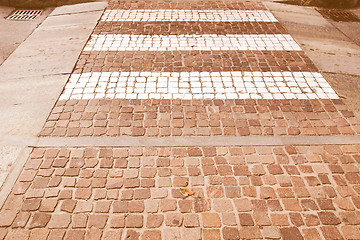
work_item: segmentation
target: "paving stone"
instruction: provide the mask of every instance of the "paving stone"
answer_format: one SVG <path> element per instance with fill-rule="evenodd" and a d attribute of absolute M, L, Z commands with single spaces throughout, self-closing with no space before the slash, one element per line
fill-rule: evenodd
<path fill-rule="evenodd" d="M 319 212 L 318 215 L 320 219 L 321 222 L 325 225 L 336 225 L 342 222 L 340 220 L 333 212 Z"/>
<path fill-rule="evenodd" d="M 167 35 L 196 34 L 219 34 L 223 35 L 228 34 L 236 34 L 240 33 L 245 34 L 267 34 L 265 33 L 275 34 L 286 33 L 285 29 L 277 22 L 245 22 L 247 21 L 239 22 L 190 22 L 179 22 L 181 21 L 173 22 L 169 21 L 165 22 L 157 21 L 149 21 L 145 22 L 139 21 L 134 24 L 132 21 L 119 21 L 115 22 L 111 21 L 101 21 L 94 30 L 94 34 L 134 34 L 138 35 L 142 34 L 147 35 L 158 34 Z"/>
<path fill-rule="evenodd" d="M 163 231 L 164 235 L 164 238 L 167 239 L 181 239 L 181 233 L 179 228 L 165 228 Z"/>
<path fill-rule="evenodd" d="M 214 201 L 213 202 L 215 211 L 220 212 L 232 212 L 233 210 L 233 206 L 230 200 L 226 199 L 214 199 Z"/>
<path fill-rule="evenodd" d="M 164 216 L 159 214 L 152 214 L 147 216 L 147 222 L 146 226 L 149 228 L 157 228 L 161 226 L 164 220 Z"/>
<path fill-rule="evenodd" d="M 188 21 L 197 22 L 195 21 L 218 22 L 250 22 L 254 21 L 259 22 L 263 21 L 266 22 L 278 22 L 275 18 L 270 12 L 261 10 L 256 11 L 228 10 L 200 10 L 202 11 L 194 10 L 156 10 L 149 9 L 141 11 L 135 10 L 109 10 L 105 11 L 101 21 L 118 21 L 122 22 L 125 21 L 136 22 L 143 21 L 147 22 L 152 21 L 163 21 L 167 22 L 172 21 L 177 21 L 181 22 Z"/>
<path fill-rule="evenodd" d="M 105 231 L 103 235 L 103 238 L 107 240 L 112 240 L 112 239 L 116 240 L 120 240 L 122 235 L 122 230 L 108 230 L 110 231 Z"/>
<path fill-rule="evenodd" d="M 68 239 L 84 239 L 86 231 L 85 233 L 85 230 L 69 230 L 66 235 L 65 237 Z"/>
<path fill-rule="evenodd" d="M 222 213 L 221 215 L 222 223 L 223 225 L 230 226 L 235 226 L 237 225 L 236 216 L 234 213 Z"/>
<path fill-rule="evenodd" d="M 59 202 L 55 199 L 44 199 L 43 201 L 42 199 L 41 205 L 39 209 L 39 211 L 44 212 L 54 212 L 55 209 L 58 203 Z"/>
<path fill-rule="evenodd" d="M 17 215 L 17 213 L 18 212 L 9 210 L 7 211 L 3 211 L 0 216 L 0 226 L 3 227 L 7 227 L 11 226 L 14 220 Z"/>
<path fill-rule="evenodd" d="M 125 220 L 126 220 L 126 227 L 133 228 L 141 228 L 143 225 L 143 216 L 139 215 L 128 215 Z"/>
<path fill-rule="evenodd" d="M 23 204 L 22 209 L 24 211 L 34 211 L 39 209 L 41 204 L 42 199 L 26 199 Z"/>
<path fill-rule="evenodd" d="M 290 197 L 295 196 L 290 187 L 276 187 L 272 185 L 253 186 L 251 181 L 240 180 L 240 176 L 236 176 L 237 171 L 232 171 L 224 175 L 220 170 L 206 180 L 215 185 L 201 186 L 190 188 L 196 194 L 187 198 L 181 194 L 178 188 L 171 189 L 171 195 L 168 188 L 153 185 L 150 189 L 140 188 L 129 189 L 122 185 L 116 189 L 99 188 L 94 193 L 94 199 L 73 200 L 77 189 L 84 189 L 82 185 L 74 185 L 71 191 L 55 194 L 50 198 L 46 198 L 46 190 L 28 188 L 23 194 L 37 198 L 26 199 L 23 203 L 12 193 L 8 199 L 15 205 L 5 203 L 8 212 L 14 211 L 13 218 L 4 218 L 4 227 L 22 229 L 64 229 L 60 234 L 84 236 L 91 233 L 96 237 L 106 225 L 113 229 L 129 228 L 150 229 L 181 226 L 194 230 L 189 232 L 182 231 L 162 232 L 162 236 L 183 236 L 187 234 L 194 234 L 200 238 L 199 231 L 200 224 L 204 227 L 203 236 L 218 238 L 220 233 L 224 239 L 274 237 L 292 235 L 307 238 L 319 238 L 320 232 L 313 229 L 320 227 L 323 235 L 327 228 L 331 232 L 340 236 L 357 236 L 358 232 L 353 227 L 342 228 L 341 222 L 348 226 L 357 226 L 360 222 L 359 214 L 355 211 L 355 207 L 357 191 L 344 198 L 339 196 L 335 198 L 311 199 L 309 195 L 298 199 Z M 242 154 L 256 156 L 269 156 L 273 154 L 278 157 L 275 162 L 261 162 L 254 163 L 251 159 L 249 165 L 262 165 L 265 172 L 270 171 L 274 174 L 276 183 L 284 184 L 290 179 L 292 184 L 313 192 L 321 190 L 318 185 L 307 184 L 307 179 L 312 173 L 312 163 L 302 163 L 298 173 L 295 178 L 285 165 L 289 165 L 289 161 L 298 161 L 296 157 L 301 153 L 323 155 L 329 151 L 323 146 L 317 146 L 316 150 L 312 147 L 297 146 L 285 147 L 240 147 L 233 149 L 218 147 L 214 148 L 211 153 L 206 153 L 205 148 L 199 147 L 186 149 L 182 148 L 168 148 L 166 155 L 169 159 L 175 160 L 182 159 L 185 167 L 202 169 L 210 164 L 217 166 L 227 164 L 232 167 L 238 166 L 237 162 L 229 163 L 227 159 Z M 336 155 L 328 155 L 324 158 L 320 157 L 316 162 L 317 166 L 322 165 L 327 167 L 336 163 L 344 170 L 353 162 L 342 162 L 338 156 L 354 156 L 358 153 L 345 153 L 339 154 L 335 151 Z M 208 186 L 212 186 L 216 189 L 234 187 L 240 183 L 242 198 L 232 198 L 213 190 L 207 196 Z M 94 168 L 100 168 L 93 174 L 106 180 L 113 177 L 108 174 L 114 167 L 101 166 L 101 161 L 96 161 Z M 157 172 L 171 179 L 176 172 L 171 170 L 179 167 L 169 164 L 166 171 L 157 169 Z M 151 151 L 146 146 L 140 149 L 127 148 L 135 154 Z M 345 176 L 345 172 L 335 171 L 327 174 L 330 180 L 335 176 Z M 67 230 L 71 223 L 72 229 L 80 229 L 93 228 L 99 230 L 80 232 Z M 265 177 L 257 172 L 248 171 L 246 178 L 257 177 Z M 162 147 L 152 149 L 153 157 L 166 149 Z M 123 233 L 141 237 L 144 234 L 135 232 Z M 40 212 L 42 208 L 54 213 L 52 215 Z M 190 176 L 191 172 L 185 171 L 181 176 Z M 146 160 L 149 156 L 140 156 L 140 161 Z M 15 215 L 24 205 L 26 210 Z M 109 211 L 115 215 L 110 218 L 106 215 Z M 80 174 L 88 168 L 79 169 Z M 204 158 L 204 161 L 195 160 L 195 158 Z M 221 157 L 213 154 L 222 152 Z M 345 182 L 351 186 L 356 186 L 356 182 L 352 184 Z M 339 228 L 329 228 L 339 224 Z M 205 153 L 213 157 L 204 157 Z M 73 148 L 68 148 L 70 155 Z M 106 155 L 112 159 L 114 155 Z M 155 181 L 163 177 L 155 177 Z M 29 211 L 34 212 L 32 218 Z M 58 185 L 50 188 L 60 188 Z M 193 157 L 186 159 L 189 154 Z M 257 196 L 264 196 L 255 200 Z M 42 235 L 47 233 L 39 231 Z M 87 163 L 87 158 L 82 159 Z M 239 231 L 238 226 L 243 226 Z M 297 227 L 302 227 L 300 232 Z M 97 152 L 102 148 L 96 148 Z M 341 211 L 337 212 L 338 206 Z M 360 149 L 358 145 L 354 148 Z M 40 206 L 50 206 L 45 208 Z"/>
<path fill-rule="evenodd" d="M 90 215 L 88 219 L 88 225 L 90 228 L 92 227 L 100 229 L 103 229 L 105 226 L 108 219 L 108 215 L 96 214 L 92 214 L 94 215 Z"/>
<path fill-rule="evenodd" d="M 92 202 L 88 201 L 78 201 L 76 206 L 74 210 L 74 213 L 78 213 L 91 212 L 93 208 Z"/>
<path fill-rule="evenodd" d="M 233 239 L 240 239 L 239 232 L 240 231 L 236 228 L 232 227 L 224 227 L 222 230 L 223 238 L 226 239 L 232 240 Z"/>
<path fill-rule="evenodd" d="M 67 212 L 71 213 L 71 211 L 72 213 L 76 205 L 77 201 L 73 200 L 69 200 L 71 199 L 67 200 L 64 200 L 61 206 L 61 210 Z"/>
<path fill-rule="evenodd" d="M 293 227 L 291 228 L 281 228 L 280 230 L 281 234 L 284 239 L 303 239 L 303 237 L 300 232 L 298 228 Z"/>
<path fill-rule="evenodd" d="M 343 237 L 342 238 L 341 234 L 338 229 L 334 226 L 323 226 L 319 228 L 321 229 L 323 236 L 327 239 L 342 239 Z"/>
<path fill-rule="evenodd" d="M 221 221 L 219 215 L 215 213 L 202 213 L 202 223 L 203 227 L 210 228 L 217 228 L 221 227 Z"/>
<path fill-rule="evenodd" d="M 107 133 L 112 127 L 108 125 L 101 127 L 94 126 L 96 121 L 95 116 L 100 113 L 100 106 L 109 104 L 116 114 L 112 115 L 108 115 L 106 122 L 115 121 L 117 126 L 121 129 L 117 136 L 126 135 L 133 135 L 131 127 L 139 124 L 144 127 L 144 136 L 149 136 L 153 127 L 146 127 L 144 119 L 135 120 L 137 112 L 127 113 L 122 113 L 120 109 L 129 106 L 141 106 L 141 109 L 154 111 L 158 114 L 162 114 L 159 104 L 171 109 L 177 109 L 170 116 L 176 117 L 175 112 L 185 113 L 184 118 L 185 122 L 191 120 L 185 115 L 194 114 L 202 114 L 205 121 L 203 125 L 202 120 L 191 117 L 194 125 L 188 126 L 185 123 L 180 136 L 201 136 L 203 130 L 209 130 L 209 135 L 212 135 L 212 129 L 219 129 L 217 135 L 227 135 L 226 131 L 227 127 L 221 125 L 223 111 L 227 108 L 233 118 L 235 123 L 234 131 L 230 135 L 235 136 L 250 135 L 280 135 L 291 134 L 291 129 L 298 129 L 297 135 L 307 135 L 354 134 L 358 133 L 360 122 L 348 123 L 351 119 L 346 120 L 341 114 L 336 114 L 336 108 L 340 109 L 343 105 L 342 101 L 328 100 L 246 100 L 182 100 L 177 102 L 174 100 L 145 100 L 97 99 L 93 100 L 74 100 L 81 105 L 96 106 L 92 118 L 85 121 L 92 121 L 92 125 L 85 128 L 102 129 L 101 135 L 108 135 Z M 158 119 L 154 127 L 160 130 L 156 134 L 150 136 L 161 136 L 162 129 L 166 129 L 170 130 L 168 136 L 172 136 L 171 129 L 177 128 L 173 126 L 162 126 L 162 120 Z M 325 121 L 330 125 L 321 127 L 328 132 L 318 131 L 314 122 Z M 63 115 L 69 114 L 66 110 L 67 104 L 73 104 L 69 101 L 61 101 L 56 104 L 64 110 Z M 276 169 L 277 166 L 270 167 L 269 172 L 272 174 L 283 174 L 284 170 Z M 22 182 L 17 185 L 21 194 L 29 187 Z M 215 127 L 210 123 L 210 119 L 215 119 L 220 123 L 219 127 Z M 46 136 L 52 136 L 52 132 L 58 128 L 54 120 L 55 124 Z M 125 118 L 124 121 L 118 121 L 114 118 L 119 114 L 120 119 Z M 86 115 L 90 112 L 86 110 L 80 114 Z M 82 119 L 73 121 L 79 124 L 83 121 Z M 344 126 L 337 124 L 340 122 L 346 122 Z M 90 136 L 97 136 L 95 130 Z M 258 117 L 268 119 L 259 121 Z M 122 126 L 125 121 L 128 123 L 126 126 Z M 238 175 L 243 173 L 237 173 L 238 168 L 234 168 Z M 143 110 L 139 110 L 139 114 L 143 114 Z M 223 106 L 216 106 L 221 102 Z M 282 121 L 281 127 L 277 124 Z M 65 132 L 62 136 L 67 136 Z M 312 109 L 320 109 L 315 111 Z M 286 110 L 286 114 L 282 113 Z"/>
<path fill-rule="evenodd" d="M 199 227 L 199 216 L 196 214 L 186 214 L 188 215 L 184 215 L 184 226 L 187 227 Z"/>
<path fill-rule="evenodd" d="M 138 2 L 133 4 L 128 2 L 123 2 L 111 1 L 109 4 L 107 9 L 179 9 L 202 10 L 211 9 L 220 10 L 218 9 L 224 10 L 228 10 L 232 9 L 239 10 L 266 10 L 265 6 L 260 2 L 236 2 L 234 1 L 230 2 L 220 1 L 216 1 L 208 3 L 200 2 L 185 1 L 177 2 L 179 1 L 173 2 L 165 2 L 161 0 L 146 2 Z"/>
<path fill-rule="evenodd" d="M 356 239 L 360 238 L 360 232 L 358 228 L 354 226 L 342 226 L 341 229 L 342 232 L 344 237 L 347 239 Z"/>
<path fill-rule="evenodd" d="M 160 210 L 164 212 L 171 211 L 175 211 L 177 207 L 177 201 L 173 199 L 163 199 L 165 200 L 160 200 Z"/>
<path fill-rule="evenodd" d="M 72 220 L 72 224 L 73 228 L 85 228 L 87 223 L 88 217 L 86 214 L 75 214 L 74 216 L 73 214 Z"/>
<path fill-rule="evenodd" d="M 308 228 L 310 229 L 303 229 L 304 237 L 304 239 L 316 239 L 318 240 L 322 239 L 322 238 L 319 233 L 317 229 L 313 228 Z"/>
<path fill-rule="evenodd" d="M 161 231 L 157 230 L 147 230 L 142 234 L 141 239 L 143 240 L 147 240 L 158 239 L 158 240 L 162 239 Z"/>
<path fill-rule="evenodd" d="M 218 229 L 203 229 L 203 239 L 221 240 L 219 239 L 221 239 L 220 230 Z"/>
<path fill-rule="evenodd" d="M 165 222 L 166 226 L 177 226 L 177 227 L 181 226 L 183 221 L 183 217 L 182 214 L 178 213 L 166 213 L 165 218 Z"/>
<path fill-rule="evenodd" d="M 256 224 L 260 226 L 266 226 L 271 225 L 271 222 L 269 217 L 267 213 L 262 211 L 256 211 L 254 212 L 253 213 L 253 217 Z"/>
<path fill-rule="evenodd" d="M 251 211 L 252 209 L 251 202 L 249 200 L 245 198 L 246 199 L 235 199 L 233 200 L 236 208 L 238 212 L 242 212 Z"/>
<path fill-rule="evenodd" d="M 202 35 L 147 35 L 130 35 L 110 34 L 94 35 L 94 33 L 86 45 L 83 51 L 145 51 L 174 51 L 183 50 L 181 51 L 223 50 L 228 51 L 251 50 L 255 51 L 264 50 L 297 51 L 301 50 L 300 46 L 293 40 L 291 36 L 287 34 L 283 34 L 245 35 L 236 34 L 230 35 L 218 35 L 214 34 Z"/>
<path fill-rule="evenodd" d="M 7 234 L 5 239 L 29 239 L 30 232 L 29 230 L 21 229 L 14 229 L 8 232 L 10 233 Z"/>
<path fill-rule="evenodd" d="M 100 99 L 104 98 L 113 99 L 202 99 L 271 99 L 338 99 L 338 97 L 331 87 L 319 73 L 309 72 L 284 73 L 278 72 L 267 72 L 257 73 L 233 71 L 231 72 L 183 72 L 179 73 L 175 72 L 164 72 L 160 73 L 154 72 L 132 72 L 128 73 L 120 72 L 98 72 L 79 74 L 73 74 L 69 82 L 65 87 L 65 91 L 60 97 L 61 100 L 77 99 Z M 181 119 L 174 119 L 171 124 L 175 127 L 183 127 L 185 122 Z M 104 90 L 102 85 L 91 86 L 96 83 L 107 82 L 107 86 Z M 224 125 L 228 127 L 234 127 L 234 124 L 224 120 Z M 148 127 L 154 126 L 154 121 L 145 121 Z M 112 160 L 107 160 L 108 164 L 112 164 Z M 112 83 L 116 78 L 119 83 Z M 82 83 L 87 80 L 86 86 Z M 104 159 L 101 164 L 106 164 Z M 309 86 L 313 86 L 312 90 Z M 97 126 L 101 127 L 97 122 Z"/>
<path fill-rule="evenodd" d="M 107 56 L 102 56 L 97 52 L 83 52 L 74 73 L 78 74 L 87 71 L 95 72 L 104 71 L 121 72 L 125 71 L 129 72 L 132 71 L 141 72 L 141 70 L 149 72 L 163 71 L 170 72 L 209 72 L 234 71 L 254 71 L 268 72 L 266 71 L 279 72 L 283 71 L 294 72 L 298 71 L 307 72 L 316 72 L 317 70 L 306 55 L 300 51 L 287 52 L 277 51 L 249 51 L 176 51 L 171 53 L 164 51 L 125 51 L 109 51 Z M 228 59 L 229 62 L 216 60 L 218 56 Z M 283 65 L 282 63 L 289 60 L 297 64 Z M 100 67 L 96 65 L 92 58 L 97 58 Z M 108 58 L 115 59 L 120 62 L 113 62 L 107 61 Z M 253 58 L 257 58 L 261 63 L 255 62 Z M 241 64 L 242 60 L 251 64 Z M 141 55 L 144 59 L 138 59 Z M 200 61 L 206 58 L 206 62 Z"/>
<path fill-rule="evenodd" d="M 263 226 L 262 233 L 263 237 L 272 239 L 276 239 L 281 237 L 279 228 L 274 226 L 265 226 L 264 228 Z"/>
<path fill-rule="evenodd" d="M 46 239 L 48 236 L 50 231 L 47 229 L 35 229 L 33 230 L 32 230 L 30 234 L 30 238 L 29 238 L 30 240 L 41 239 Z"/>
<path fill-rule="evenodd" d="M 49 228 L 51 229 L 64 228 L 68 228 L 68 227 L 71 222 L 71 215 L 69 214 L 56 214 L 51 216 L 51 219 L 48 225 Z"/>
<path fill-rule="evenodd" d="M 30 229 L 35 228 L 44 228 L 48 223 L 50 221 L 51 215 L 47 213 L 41 213 L 35 212 L 30 222 L 30 226 L 29 227 Z"/>
<path fill-rule="evenodd" d="M 13 224 L 13 227 L 16 228 L 18 227 L 23 228 L 25 227 L 31 215 L 30 213 L 26 212 L 19 212 L 16 217 Z M 12 219 L 11 218 L 7 218 L 4 220 L 8 221 Z"/>
<path fill-rule="evenodd" d="M 259 229 L 260 228 L 254 227 L 243 227 L 239 229 L 240 238 L 245 239 L 257 239 L 262 238 L 262 235 Z"/>
<path fill-rule="evenodd" d="M 193 201 L 191 200 L 179 200 L 178 203 L 179 208 L 180 212 L 184 213 L 188 213 L 191 212 L 191 211 L 193 207 Z"/>
<path fill-rule="evenodd" d="M 180 232 L 182 232 L 182 236 L 187 239 L 190 238 L 198 240 L 201 240 L 202 239 L 201 234 L 201 229 L 199 228 L 185 228 Z"/>

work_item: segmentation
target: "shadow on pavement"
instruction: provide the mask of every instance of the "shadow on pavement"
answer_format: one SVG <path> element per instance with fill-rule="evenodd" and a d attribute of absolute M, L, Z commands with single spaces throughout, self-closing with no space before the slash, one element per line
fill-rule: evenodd
<path fill-rule="evenodd" d="M 0 0 L 0 5 L 5 6 L 15 7 L 28 8 L 42 8 L 54 6 L 58 6 L 74 4 L 79 3 L 91 2 L 95 2 L 98 0 Z"/>
<path fill-rule="evenodd" d="M 283 1 L 278 1 L 276 2 L 283 3 L 292 5 L 309 6 L 314 6 L 332 8 L 350 8 L 354 7 L 359 6 L 359 0 L 281 0 Z"/>

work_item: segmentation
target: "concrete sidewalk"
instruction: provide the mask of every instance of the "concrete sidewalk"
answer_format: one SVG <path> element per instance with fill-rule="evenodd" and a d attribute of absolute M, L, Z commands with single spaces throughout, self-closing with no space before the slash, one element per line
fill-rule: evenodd
<path fill-rule="evenodd" d="M 31 24 L 38 23 L 44 20 L 32 33 L 19 47 L 12 53 L 0 67 L 0 110 L 1 114 L 0 119 L 2 126 L 0 130 L 0 141 L 1 173 L 0 186 L 7 179 L 7 185 L 1 188 L 6 191 L 11 188 L 18 174 L 31 151 L 28 140 L 38 136 L 48 116 L 71 73 L 81 51 L 106 6 L 105 2 L 96 2 L 56 8 L 46 19 L 40 19 Z M 17 42 L 23 39 L 9 38 L 4 40 Z M 7 178 L 9 171 L 14 171 L 14 175 Z M 2 201 L 7 197 L 1 192 Z M 10 52 L 4 52 L 3 56 L 7 56 Z M 14 142 L 10 139 L 19 139 Z M 3 34 L 10 35 L 8 32 Z M 14 25 L 16 23 L 8 23 Z"/>
<path fill-rule="evenodd" d="M 320 13 L 316 11 L 316 7 L 302 7 L 276 3 L 272 1 L 268 1 L 266 5 L 274 14 L 289 32 L 301 46 L 306 53 L 324 75 L 328 81 L 349 107 L 359 116 L 360 112 L 360 96 L 359 94 L 360 88 L 360 22 L 336 22 L 332 20 L 324 18 Z M 360 7 L 348 10 L 360 17 Z"/>

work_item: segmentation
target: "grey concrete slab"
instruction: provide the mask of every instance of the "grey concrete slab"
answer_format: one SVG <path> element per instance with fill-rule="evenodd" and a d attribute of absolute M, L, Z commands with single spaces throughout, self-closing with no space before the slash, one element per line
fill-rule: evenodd
<path fill-rule="evenodd" d="M 358 45 L 360 45 L 360 22 L 333 22 L 333 25 L 337 27 L 340 30 L 349 38 L 355 43 Z"/>
<path fill-rule="evenodd" d="M 102 11 L 56 16 L 47 18 L 25 42 L 19 46 L 16 50 L 0 68 L 1 81 L 11 79 L 26 78 L 36 76 L 71 73 L 74 66 L 82 49 L 94 28 L 96 21 L 100 18 Z"/>
<path fill-rule="evenodd" d="M 321 15 L 312 7 L 301 6 L 285 4 L 279 3 L 275 1 L 265 1 L 265 5 L 273 12 L 275 12 L 280 13 L 278 12 L 289 13 L 294 14 L 294 18 L 293 20 L 289 19 L 289 21 L 294 21 L 294 22 L 311 24 L 320 25 L 329 24 L 325 19 L 317 19 L 317 18 Z M 319 22 L 313 22 L 314 18 L 316 18 Z M 303 15 L 302 16 L 306 15 L 306 18 L 302 18 L 299 16 Z"/>
<path fill-rule="evenodd" d="M 272 11 L 275 16 L 285 27 L 293 37 L 301 46 L 306 53 L 312 60 L 319 69 L 320 71 L 325 72 L 340 73 L 354 75 L 360 74 L 360 47 L 351 39 L 332 24 L 313 8 L 309 7 L 291 6 L 283 4 L 271 2 L 266 2 L 267 7 Z"/>
<path fill-rule="evenodd" d="M 23 148 L 22 147 L 14 146 L 0 146 L 0 160 L 1 158 L 0 165 L 0 187 L 1 187 L 6 178 L 8 173 L 13 165 L 20 152 L 21 152 Z"/>
<path fill-rule="evenodd" d="M 96 11 L 100 11 L 104 9 L 105 6 L 106 8 L 107 3 L 102 1 L 98 1 L 100 2 L 85 3 L 81 4 L 77 4 L 69 6 L 62 6 L 55 9 L 50 15 L 51 16 L 62 15 L 67 14 L 71 14 L 78 13 Z"/>
<path fill-rule="evenodd" d="M 302 48 L 306 51 L 307 55 L 311 58 L 320 71 L 325 72 L 340 73 L 354 75 L 360 75 L 360 47 L 353 42 L 345 41 L 339 41 L 331 39 L 312 38 L 300 36 L 297 36 L 296 40 L 302 43 Z"/>
<path fill-rule="evenodd" d="M 95 18 L 99 19 L 101 16 L 103 11 L 93 11 L 89 12 L 83 12 L 71 14 L 50 16 L 42 23 L 41 27 L 42 29 L 57 28 L 61 28 L 74 27 L 78 26 L 78 23 L 81 22 L 82 27 L 87 25 L 88 24 L 92 25 L 93 22 Z"/>
<path fill-rule="evenodd" d="M 16 147 L 21 146 L 36 146 L 39 140 L 39 138 L 37 137 L 27 136 L 23 136 L 5 135 L 0 135 L 0 147 L 7 146 L 12 146 Z"/>
<path fill-rule="evenodd" d="M 323 73 L 324 76 L 333 88 L 336 88 L 337 94 L 343 99 L 345 103 L 349 108 L 349 109 L 353 111 L 356 116 L 360 119 L 360 76 L 353 75 L 349 75 L 337 73 Z"/>
<path fill-rule="evenodd" d="M 309 15 L 306 15 L 302 12 L 294 12 L 280 11 L 283 9 L 281 8 L 277 11 L 271 10 L 275 15 L 278 20 L 289 30 L 292 35 L 297 36 L 306 36 L 314 38 L 341 40 L 348 41 L 348 39 L 345 35 L 340 32 L 330 23 L 319 13 L 315 10 L 311 8 L 307 8 Z M 277 6 L 276 9 L 279 9 L 278 4 L 271 4 L 271 6 Z"/>
<path fill-rule="evenodd" d="M 49 15 L 53 8 L 49 8 L 45 9 L 41 15 L 35 19 L 30 21 L 17 21 L 7 20 L 6 17 L 10 15 L 15 9 L 10 7 L 6 7 L 0 6 L 0 66 L 10 55 L 39 25 L 45 18 Z"/>
<path fill-rule="evenodd" d="M 0 81 L 0 113 L 4 113 L 0 115 L 0 121 L 4 127 L 0 127 L 0 135 L 31 136 L 37 136 L 41 130 L 50 112 L 70 75 L 54 75 L 30 77 L 26 78 L 13 79 L 9 81 Z"/>
<path fill-rule="evenodd" d="M 330 20 L 328 21 L 333 25 L 340 31 L 349 38 L 355 43 L 360 46 L 360 22 L 337 22 Z M 360 18 L 360 5 L 358 8 L 348 10 Z"/>
<path fill-rule="evenodd" d="M 1 186 L 0 197 L 0 207 L 1 209 L 13 187 L 25 164 L 32 150 L 32 148 L 22 147 L 17 147 L 7 152 L 6 156 L 11 159 L 12 165 L 9 170 L 5 171 L 4 174 L 4 181 L 0 182 Z"/>

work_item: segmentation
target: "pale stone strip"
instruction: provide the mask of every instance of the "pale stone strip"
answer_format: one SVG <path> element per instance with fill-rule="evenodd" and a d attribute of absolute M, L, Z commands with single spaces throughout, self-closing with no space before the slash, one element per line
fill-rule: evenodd
<path fill-rule="evenodd" d="M 129 147 L 134 146 L 139 147 L 143 146 L 160 147 L 167 147 L 206 146 L 271 146 L 294 145 L 306 145 L 310 146 L 317 145 L 347 145 L 360 144 L 360 136 L 338 135 L 333 136 L 213 136 L 179 137 L 132 137 L 128 136 L 114 137 L 78 137 L 74 138 L 58 137 L 47 137 L 39 138 L 37 144 L 32 147 L 60 147 L 64 146 L 69 147 Z"/>
<path fill-rule="evenodd" d="M 338 96 L 320 73 L 312 72 L 236 72 L 231 72 L 97 72 L 77 74 L 72 74 L 59 100 L 78 99 L 100 99 L 104 98 L 113 99 L 338 99 Z"/>
<path fill-rule="evenodd" d="M 279 145 L 347 145 L 360 144 L 360 135 L 343 135 L 321 136 L 304 136 L 298 135 L 300 136 L 195 136 L 161 137 L 133 137 L 129 136 L 107 137 L 50 137 L 29 137 L 24 140 L 22 137 L 6 136 L 0 136 L 0 146 L 4 146 L 4 143 L 10 141 L 13 146 L 25 146 L 30 148 L 35 147 L 116 147 L 139 146 L 196 146 L 263 146 L 270 145 L 274 146 Z M 26 156 L 28 153 L 28 149 L 25 150 Z M 27 157 L 25 157 L 26 162 Z"/>
<path fill-rule="evenodd" d="M 173 51 L 206 50 L 211 51 L 220 50 L 224 51 L 231 50 L 239 50 L 243 51 L 248 50 L 255 50 L 260 51 L 264 50 L 289 51 L 301 51 L 300 47 L 289 34 L 236 34 L 218 35 L 214 34 L 194 35 L 139 35 L 117 34 L 105 34 L 103 35 L 92 35 L 91 40 L 85 45 L 84 51 Z"/>
<path fill-rule="evenodd" d="M 190 21 L 213 22 L 277 22 L 277 20 L 274 16 L 270 11 L 260 10 L 188 10 L 158 9 L 156 10 L 106 10 L 101 20 L 102 21 L 135 21 L 133 22 L 142 21 Z"/>

